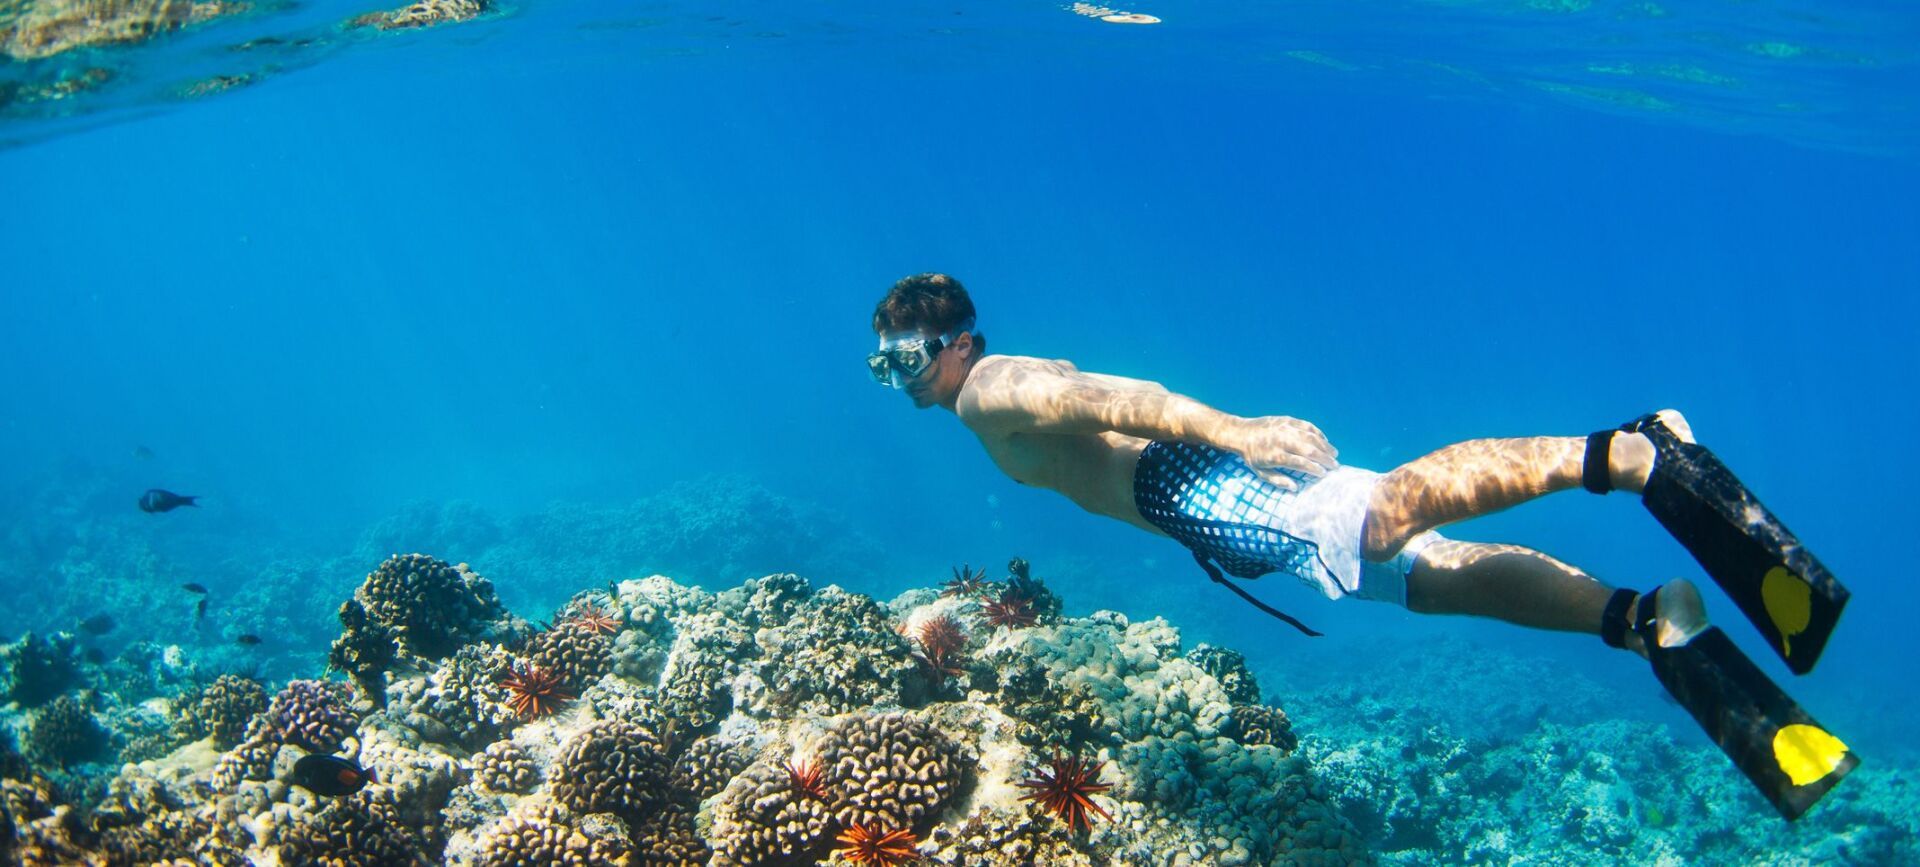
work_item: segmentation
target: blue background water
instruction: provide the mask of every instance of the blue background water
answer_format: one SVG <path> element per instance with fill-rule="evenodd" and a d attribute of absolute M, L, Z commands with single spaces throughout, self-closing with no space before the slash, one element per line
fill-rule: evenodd
<path fill-rule="evenodd" d="M 950 564 L 1029 557 L 1079 611 L 1115 606 L 1242 649 L 1265 676 L 1391 676 L 1364 664 L 1382 648 L 1450 633 L 1517 647 L 1622 685 L 1622 711 L 1678 719 L 1636 661 L 1580 638 L 1324 600 L 1286 581 L 1261 582 L 1260 593 L 1329 634 L 1308 642 L 1210 587 L 1178 548 L 1003 479 L 953 418 L 871 385 L 861 367 L 872 304 L 902 274 L 948 270 L 972 289 L 993 351 L 1070 358 L 1086 369 L 1153 379 L 1233 413 L 1299 415 L 1323 426 L 1348 463 L 1382 469 L 1464 437 L 1581 433 L 1674 405 L 1856 593 L 1820 671 L 1789 686 L 1864 752 L 1900 750 L 1897 724 L 1920 708 L 1903 663 L 1919 653 L 1906 545 L 1916 518 L 1911 441 L 1920 231 L 1911 11 L 1742 6 L 1635 16 L 1643 6 L 1454 6 L 1153 8 L 1159 27 L 1109 26 L 1050 6 L 688 10 L 533 6 L 471 25 L 356 44 L 323 63 L 227 95 L 0 150 L 4 315 L 0 315 L 0 514 L 19 539 L 65 521 L 139 535 L 158 558 L 192 561 L 218 539 L 227 582 L 289 580 L 232 560 L 246 546 L 340 557 L 366 528 L 411 502 L 464 500 L 499 516 L 537 513 L 555 503 L 623 503 L 720 472 L 840 515 L 875 541 L 860 569 L 812 577 L 883 596 L 943 579 Z M 1535 545 L 1617 584 L 1647 585 L 1700 571 L 1631 499 L 1573 492 L 1449 531 L 1458 537 Z M 131 507 L 148 485 L 205 495 L 205 509 L 148 518 Z M 1731 632 L 1775 677 L 1788 677 L 1722 597 L 1708 598 Z M 25 557 L 0 581 L 29 602 L 48 579 Z M 552 594 L 502 581 L 502 596 L 531 613 Z M 48 505 L 80 478 L 93 487 L 81 502 Z"/>

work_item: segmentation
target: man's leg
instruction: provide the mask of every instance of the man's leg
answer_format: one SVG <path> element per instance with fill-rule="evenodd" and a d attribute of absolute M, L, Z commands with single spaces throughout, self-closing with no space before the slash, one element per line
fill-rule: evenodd
<path fill-rule="evenodd" d="M 1534 628 L 1599 635 L 1602 616 L 1613 589 L 1580 570 L 1540 552 L 1519 546 L 1440 540 L 1423 550 L 1407 577 L 1407 608 L 1425 614 L 1456 614 L 1487 617 Z M 1625 638 L 1629 650 L 1646 655 L 1638 635 L 1629 632 Z M 1639 603 L 1627 612 L 1631 621 Z"/>
<path fill-rule="evenodd" d="M 1384 476 L 1372 493 L 1364 531 L 1364 556 L 1372 562 L 1385 561 L 1419 533 L 1450 523 L 1497 512 L 1542 495 L 1579 486 L 1586 453 L 1586 437 L 1537 437 L 1472 440 L 1448 446 L 1398 467 Z M 1637 493 L 1643 489 L 1653 465 L 1655 450 L 1644 434 L 1622 432 L 1611 439 L 1608 463 L 1613 488 Z M 1662 419 L 1681 436 L 1691 438 L 1686 422 L 1676 411 L 1662 411 Z"/>

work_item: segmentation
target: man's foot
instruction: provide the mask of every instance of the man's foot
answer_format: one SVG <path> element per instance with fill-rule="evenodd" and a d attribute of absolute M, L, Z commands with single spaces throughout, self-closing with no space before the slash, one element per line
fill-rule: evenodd
<path fill-rule="evenodd" d="M 1638 493 L 1642 492 L 1653 470 L 1656 454 L 1655 446 L 1645 434 L 1623 432 L 1613 436 L 1610 442 L 1608 460 L 1609 477 L 1613 488 Z M 1664 409 L 1655 414 L 1659 420 L 1684 442 L 1695 442 L 1690 427 L 1680 412 L 1672 409 Z"/>
<path fill-rule="evenodd" d="M 1708 628 L 1703 599 L 1693 583 L 1683 578 L 1676 578 L 1664 585 L 1659 591 L 1655 599 L 1653 638 L 1658 647 L 1669 648 L 1684 645 Z M 1643 657 L 1648 656 L 1645 638 L 1637 631 L 1630 628 L 1624 638 L 1625 647 Z M 1635 599 L 1628 616 L 1630 624 L 1639 623 L 1643 615 L 1641 607 L 1646 598 L 1644 594 Z"/>

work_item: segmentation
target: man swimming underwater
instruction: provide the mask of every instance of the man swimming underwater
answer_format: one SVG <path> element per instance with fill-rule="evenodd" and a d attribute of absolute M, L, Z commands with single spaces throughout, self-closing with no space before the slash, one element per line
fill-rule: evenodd
<path fill-rule="evenodd" d="M 1479 439 L 1448 446 L 1384 473 L 1338 465 L 1337 452 L 1312 423 L 1284 416 L 1245 418 L 1221 412 L 1153 382 L 1081 371 L 1068 361 L 988 354 L 969 294 L 947 274 L 922 274 L 899 280 L 875 308 L 872 324 L 881 341 L 867 362 L 876 381 L 906 391 L 918 408 L 945 407 L 977 436 L 996 465 L 1019 483 L 1057 490 L 1084 508 L 1172 538 L 1186 546 L 1213 579 L 1254 601 L 1220 572 L 1247 579 L 1276 571 L 1292 574 L 1332 599 L 1349 596 L 1398 604 L 1420 613 L 1477 615 L 1541 629 L 1591 633 L 1652 660 L 1657 675 L 1785 816 L 1794 819 L 1857 763 L 1857 758 L 1788 699 L 1706 619 L 1700 592 L 1682 578 L 1646 594 L 1610 588 L 1574 567 L 1527 547 L 1448 540 L 1434 529 L 1574 487 L 1635 492 L 1736 600 L 1798 674 L 1810 669 L 1847 598 L 1846 590 L 1692 436 L 1685 419 L 1671 409 L 1591 436 Z M 1306 627 L 1256 601 L 1256 605 L 1313 635 Z"/>

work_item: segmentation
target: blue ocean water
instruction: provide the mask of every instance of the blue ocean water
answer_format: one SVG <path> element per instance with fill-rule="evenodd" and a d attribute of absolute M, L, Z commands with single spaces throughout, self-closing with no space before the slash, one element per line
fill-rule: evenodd
<path fill-rule="evenodd" d="M 1031 559 L 1076 609 L 1168 617 L 1195 639 L 1231 645 L 1271 684 L 1369 683 L 1393 675 L 1374 663 L 1459 638 L 1617 687 L 1621 713 L 1705 742 L 1637 661 L 1582 638 L 1338 601 L 1272 578 L 1253 589 L 1329 634 L 1309 641 L 1213 589 L 1178 547 L 1004 479 L 954 418 L 873 386 L 861 368 L 873 303 L 898 276 L 937 269 L 966 281 L 994 352 L 1071 359 L 1084 369 L 1151 379 L 1237 415 L 1298 415 L 1323 427 L 1347 463 L 1382 470 L 1467 437 L 1580 434 L 1671 405 L 1856 594 L 1818 672 L 1792 678 L 1720 595 L 1707 601 L 1743 648 L 1870 761 L 1916 761 L 1904 735 L 1920 704 L 1905 665 L 1920 649 L 1908 619 L 1920 599 L 1905 575 L 1919 474 L 1910 459 L 1920 234 L 1920 16 L 1905 4 L 1462 2 L 1139 5 L 1161 24 L 1116 26 L 1054 4 L 559 4 L 527 0 L 466 23 L 379 36 L 337 27 L 360 6 L 267 7 L 134 46 L 83 49 L 84 59 L 13 61 L 0 75 L 31 83 L 102 65 L 117 72 L 96 94 L 0 108 L 0 383 L 0 517 L 8 535 L 0 635 L 61 628 L 106 607 L 121 621 L 110 642 L 149 638 L 221 647 L 242 631 L 266 637 L 259 659 L 282 676 L 319 666 L 338 603 L 385 554 L 437 544 L 494 578 L 508 604 L 533 612 L 644 565 L 717 587 L 785 568 L 881 597 L 944 579 L 951 565 Z M 1448 530 L 1451 536 L 1537 546 L 1612 583 L 1649 586 L 1700 569 L 1631 499 L 1569 492 Z M 617 536 L 691 508 L 730 514 L 728 556 L 625 550 Z M 149 486 L 204 495 L 203 509 L 148 517 L 132 507 Z M 245 600 L 196 626 L 179 581 Z M 185 82 L 219 74 L 259 76 L 255 83 L 191 101 L 177 96 Z M 489 565 L 477 555 L 516 544 L 527 560 Z M 1467 724 L 1473 700 L 1432 682 Z"/>

